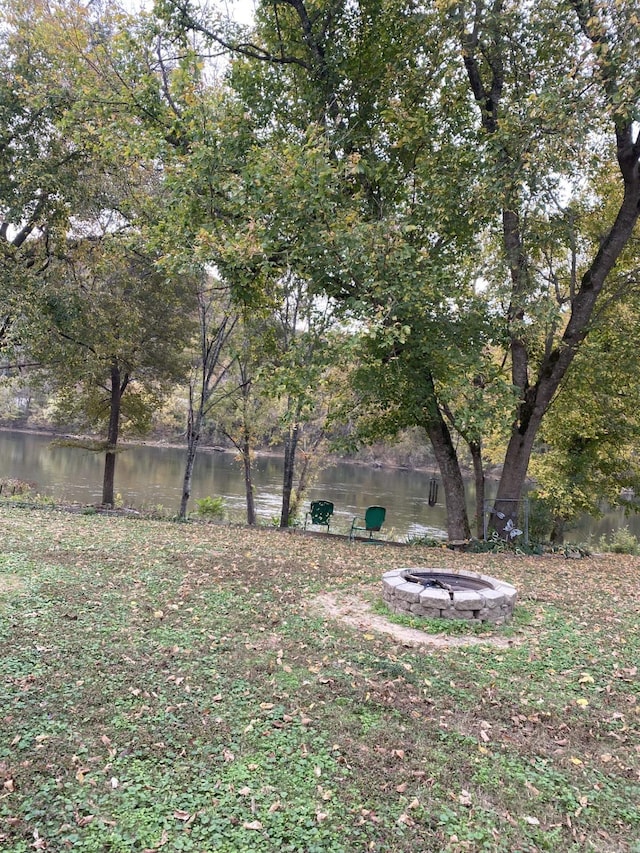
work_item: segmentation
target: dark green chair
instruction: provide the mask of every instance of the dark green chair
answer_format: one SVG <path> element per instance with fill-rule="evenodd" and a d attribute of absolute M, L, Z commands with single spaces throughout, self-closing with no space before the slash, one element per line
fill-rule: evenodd
<path fill-rule="evenodd" d="M 306 530 L 308 524 L 326 526 L 329 533 L 330 522 L 334 511 L 334 504 L 326 500 L 319 500 L 317 501 L 312 501 L 310 505 L 310 510 L 305 514 L 304 529 Z"/>
<path fill-rule="evenodd" d="M 371 506 L 366 509 L 364 518 L 357 516 L 353 519 L 349 537 L 351 542 L 355 537 L 357 532 L 367 533 L 370 540 L 373 540 L 373 534 L 380 531 L 385 519 L 386 513 L 386 508 L 379 506 Z"/>

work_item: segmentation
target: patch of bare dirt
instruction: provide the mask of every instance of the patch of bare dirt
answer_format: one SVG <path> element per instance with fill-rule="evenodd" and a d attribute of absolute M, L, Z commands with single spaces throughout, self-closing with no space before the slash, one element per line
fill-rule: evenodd
<path fill-rule="evenodd" d="M 330 618 L 335 619 L 362 631 L 373 631 L 389 635 L 396 641 L 408 646 L 430 645 L 437 648 L 477 645 L 489 645 L 505 648 L 515 645 L 511 638 L 495 636 L 480 637 L 476 636 L 456 637 L 429 633 L 397 624 L 375 613 L 368 602 L 351 594 L 340 595 L 329 593 L 323 593 L 310 601 L 311 608 Z"/>
<path fill-rule="evenodd" d="M 23 580 L 21 578 L 10 576 L 0 576 L 0 595 L 1 595 L 20 589 L 24 586 Z"/>

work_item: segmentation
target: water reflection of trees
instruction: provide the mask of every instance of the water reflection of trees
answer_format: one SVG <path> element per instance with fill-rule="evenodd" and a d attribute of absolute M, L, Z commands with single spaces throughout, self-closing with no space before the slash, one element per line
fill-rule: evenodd
<path fill-rule="evenodd" d="M 446 511 L 442 496 L 435 507 L 428 506 L 430 472 L 374 468 L 341 462 L 322 470 L 307 499 L 327 498 L 335 502 L 337 528 L 348 526 L 353 515 L 360 514 L 368 505 L 381 504 L 387 507 L 387 525 L 397 539 L 407 535 L 431 535 L 446 528 Z M 102 469 L 99 456 L 90 452 L 64 447 L 52 447 L 49 438 L 43 435 L 0 431 L 0 476 L 36 483 L 39 492 L 56 498 L 91 504 L 100 500 Z M 116 489 L 126 504 L 142 507 L 162 505 L 168 511 L 177 512 L 180 500 L 185 450 L 141 445 L 131 447 L 122 452 L 118 461 Z M 226 498 L 231 520 L 244 521 L 244 487 L 241 468 L 232 453 L 202 453 L 194 478 L 193 499 L 221 495 Z M 281 461 L 276 457 L 264 456 L 257 459 L 255 468 L 258 514 L 264 522 L 279 512 L 281 489 Z M 566 533 L 569 541 L 595 540 L 626 524 L 633 534 L 640 537 L 640 516 L 625 517 L 621 509 L 607 512 L 601 520 L 587 519 Z M 468 500 L 471 509 L 474 501 L 473 483 L 468 483 Z"/>

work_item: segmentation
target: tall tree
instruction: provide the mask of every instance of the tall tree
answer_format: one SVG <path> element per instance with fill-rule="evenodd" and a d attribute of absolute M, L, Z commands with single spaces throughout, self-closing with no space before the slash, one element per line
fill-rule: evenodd
<path fill-rule="evenodd" d="M 519 395 L 495 505 L 497 528 L 521 496 L 533 446 L 546 413 L 570 365 L 588 333 L 591 317 L 609 276 L 632 235 L 640 213 L 640 141 L 634 119 L 640 99 L 640 75 L 632 59 L 640 43 L 640 32 L 632 3 L 592 4 L 576 0 L 565 5 L 537 4 L 535 9 L 522 5 L 473 3 L 456 7 L 463 61 L 478 110 L 487 153 L 486 161 L 495 184 L 501 213 L 503 253 L 509 278 L 504 283 L 505 329 L 510 355 L 512 383 Z M 570 203 L 589 178 L 588 159 L 610 157 L 602 148 L 606 135 L 614 137 L 620 199 L 615 215 L 604 224 L 602 238 L 594 247 L 577 233 Z M 554 217 L 566 234 L 565 252 L 556 260 L 539 224 L 549 230 Z M 582 238 L 583 252 L 578 269 L 571 264 L 576 254 L 570 250 Z M 543 256 L 549 265 L 542 272 L 537 262 Z M 592 183 L 595 205 L 603 206 Z M 547 308 L 552 299 L 556 306 L 551 315 Z"/>
<path fill-rule="evenodd" d="M 582 515 L 599 516 L 604 502 L 610 506 L 624 505 L 631 511 L 636 509 L 635 500 L 628 497 L 640 493 L 640 464 L 636 451 L 640 429 L 638 414 L 640 406 L 638 322 L 638 269 L 633 269 L 616 275 L 615 287 L 624 289 L 623 301 L 603 302 L 593 320 L 589 336 L 568 372 L 541 430 L 541 442 L 532 455 L 531 471 L 536 483 L 535 495 L 549 512 L 552 526 L 547 532 L 553 542 L 561 542 L 564 529 Z"/>
<path fill-rule="evenodd" d="M 119 440 L 123 426 L 132 434 L 144 433 L 150 425 L 152 413 L 172 384 L 184 375 L 183 347 L 192 326 L 191 316 L 185 308 L 190 293 L 157 272 L 153 259 L 136 252 L 121 238 L 109 234 L 70 243 L 67 256 L 49 266 L 43 288 L 45 292 L 29 336 L 29 350 L 45 372 L 51 387 L 57 391 L 58 405 L 61 411 L 104 435 L 104 441 L 87 445 L 105 453 L 102 499 L 104 505 L 114 505 L 114 479 Z"/>
<path fill-rule="evenodd" d="M 477 265 L 484 280 L 479 312 L 490 315 L 496 332 L 492 344 L 504 348 L 515 400 L 493 521 L 500 529 L 520 500 L 532 449 L 546 413 L 571 362 L 586 337 L 595 306 L 638 220 L 640 193 L 638 129 L 634 122 L 640 100 L 637 11 L 632 3 L 531 3 L 473 0 L 413 9 L 403 4 L 325 2 L 318 5 L 283 0 L 260 5 L 255 36 L 240 43 L 196 15 L 185 0 L 166 0 L 185 24 L 219 44 L 234 46 L 239 54 L 236 77 L 254 117 L 271 137 L 274 126 L 302 134 L 317 125 L 328 147 L 327 162 L 340 169 L 352 164 L 352 182 L 344 182 L 334 229 L 320 222 L 316 249 L 305 244 L 305 264 L 332 294 L 359 301 L 377 315 L 388 305 L 412 301 L 398 293 L 387 269 L 370 263 L 365 271 L 360 260 L 372 257 L 371 244 L 360 239 L 376 225 L 393 235 L 420 219 L 422 227 L 406 245 L 415 247 L 414 260 L 452 242 L 467 256 L 481 244 L 499 246 L 489 267 Z M 448 394 L 438 396 L 433 365 L 425 360 L 421 420 L 426 418 L 444 479 L 452 538 L 465 538 L 469 529 L 463 506 L 459 465 L 442 404 Z M 617 175 L 619 205 L 595 244 L 574 215 L 576 200 L 604 211 L 605 205 L 594 177 L 606 162 Z M 422 296 L 437 311 L 443 300 L 437 286 Z M 433 264 L 431 282 L 437 282 L 444 268 Z M 352 227 L 336 239 L 335 232 L 348 220 Z"/>
<path fill-rule="evenodd" d="M 239 317 L 230 304 L 228 288 L 223 288 L 216 279 L 206 278 L 197 287 L 198 319 L 198 336 L 189 389 L 187 431 L 187 450 L 179 515 L 180 519 L 186 519 L 191 490 L 192 477 L 198 448 L 205 423 L 220 400 L 216 395 L 217 389 L 223 384 L 231 363 L 226 360 L 226 346 L 237 324 Z M 222 397 L 230 392 L 223 389 Z"/>

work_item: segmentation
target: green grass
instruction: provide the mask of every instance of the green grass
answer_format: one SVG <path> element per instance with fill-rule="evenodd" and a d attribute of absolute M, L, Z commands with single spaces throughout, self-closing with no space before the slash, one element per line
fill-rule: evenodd
<path fill-rule="evenodd" d="M 0 848 L 11 853 L 41 849 L 85 853 L 144 851 L 351 853 L 502 851 L 640 851 L 640 727 L 638 578 L 640 558 L 608 554 L 581 560 L 486 554 L 460 554 L 422 546 L 374 548 L 299 532 L 195 525 L 0 507 Z M 394 622 L 463 638 L 467 629 L 476 645 L 408 646 L 365 625 L 355 629 L 316 610 L 313 598 L 322 592 L 353 593 L 372 603 L 377 614 L 390 616 L 378 602 L 382 572 L 410 564 L 470 568 L 514 583 L 520 596 L 512 625 L 480 630 L 393 617 Z"/>

